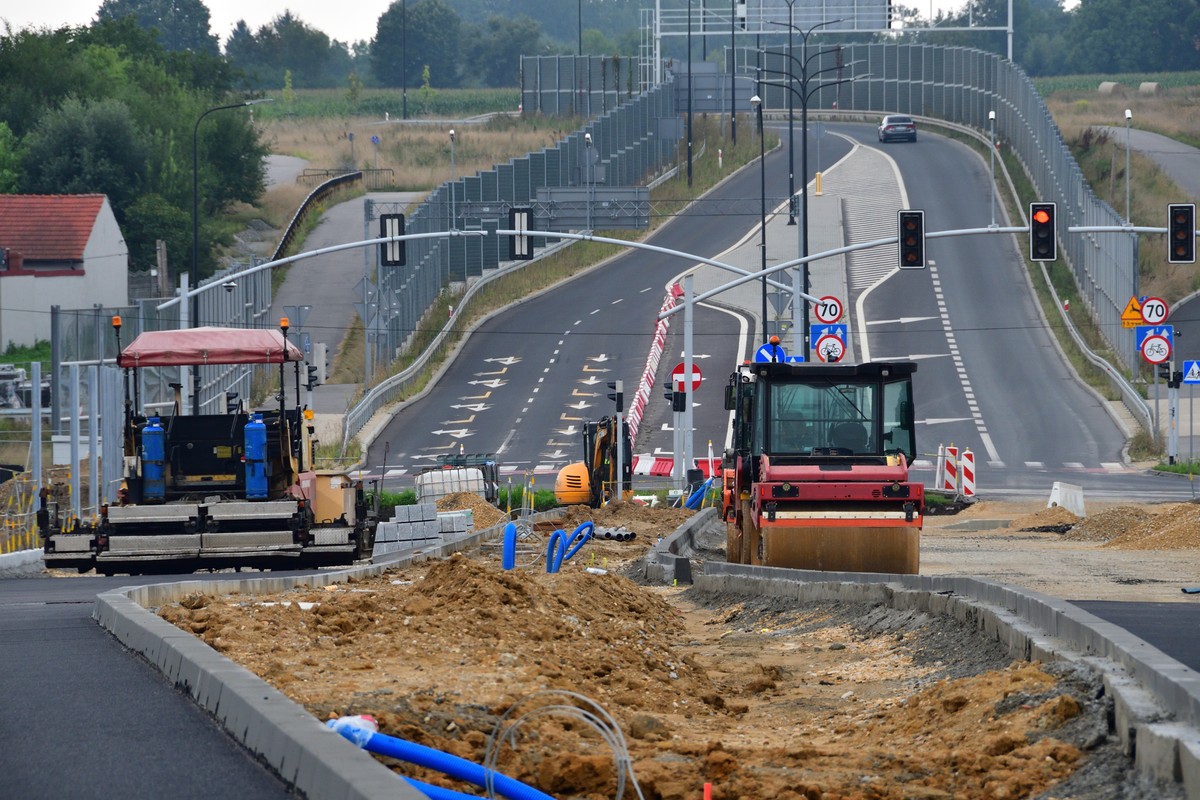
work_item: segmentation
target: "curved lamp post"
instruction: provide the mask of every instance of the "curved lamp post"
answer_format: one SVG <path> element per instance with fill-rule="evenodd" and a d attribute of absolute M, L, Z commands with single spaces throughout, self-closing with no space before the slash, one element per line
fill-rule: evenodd
<path fill-rule="evenodd" d="M 198 131 L 201 121 L 209 114 L 217 111 L 251 106 L 264 103 L 273 102 L 273 98 L 260 98 L 258 99 L 223 105 L 209 108 L 200 114 L 195 123 L 193 135 L 193 154 L 192 254 L 190 276 L 192 291 L 199 286 L 198 201 Z M 200 386 L 201 382 L 199 367 L 192 367 L 192 415 L 200 415 Z M 190 307 L 190 320 L 189 327 L 198 327 L 199 305 L 199 294 L 193 294 Z"/>

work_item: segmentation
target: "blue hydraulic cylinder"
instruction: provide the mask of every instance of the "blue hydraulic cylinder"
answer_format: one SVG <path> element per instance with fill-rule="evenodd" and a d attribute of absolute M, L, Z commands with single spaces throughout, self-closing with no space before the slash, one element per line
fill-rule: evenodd
<path fill-rule="evenodd" d="M 142 432 L 142 452 L 143 502 L 152 503 L 165 501 L 165 432 L 158 417 L 150 417 Z"/>
<path fill-rule="evenodd" d="M 246 500 L 264 500 L 268 498 L 268 485 L 266 468 L 267 448 L 266 426 L 262 419 L 261 414 L 255 413 L 251 417 L 244 430 Z"/>

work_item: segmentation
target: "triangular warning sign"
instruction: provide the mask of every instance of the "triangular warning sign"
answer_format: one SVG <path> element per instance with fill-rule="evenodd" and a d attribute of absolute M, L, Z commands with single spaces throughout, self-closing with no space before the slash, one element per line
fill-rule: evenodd
<path fill-rule="evenodd" d="M 1141 321 L 1141 305 L 1135 295 L 1131 297 L 1121 316 L 1122 321 L 1130 321 L 1134 320 Z"/>

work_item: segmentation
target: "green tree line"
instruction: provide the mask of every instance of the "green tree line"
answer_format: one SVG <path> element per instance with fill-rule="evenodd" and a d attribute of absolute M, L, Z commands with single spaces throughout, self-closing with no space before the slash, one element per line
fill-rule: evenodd
<path fill-rule="evenodd" d="M 40 194 L 102 193 L 107 195 L 128 245 L 131 267 L 142 271 L 154 265 L 156 239 L 165 240 L 172 273 L 190 267 L 193 188 L 193 142 L 196 146 L 202 274 L 212 273 L 211 251 L 219 233 L 208 221 L 235 202 L 253 202 L 263 193 L 266 147 L 245 110 L 227 111 L 206 117 L 198 129 L 194 127 L 207 108 L 247 99 L 237 87 L 236 73 L 221 56 L 206 49 L 168 51 L 130 16 L 115 20 L 101 18 L 90 27 L 16 31 L 0 37 L 0 192 Z"/>

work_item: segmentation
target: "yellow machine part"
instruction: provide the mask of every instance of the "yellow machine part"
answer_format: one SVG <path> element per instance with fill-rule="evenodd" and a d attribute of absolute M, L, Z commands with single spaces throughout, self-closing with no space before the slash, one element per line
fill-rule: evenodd
<path fill-rule="evenodd" d="M 566 505 L 577 504 L 589 504 L 591 499 L 590 481 L 587 466 L 582 462 L 576 462 L 567 465 L 560 470 L 556 478 L 554 491 L 556 500 L 560 504 Z"/>
<path fill-rule="evenodd" d="M 731 562 L 821 571 L 918 574 L 921 516 L 909 522 L 898 514 L 815 514 L 803 519 L 778 518 L 773 522 L 764 519 L 761 529 L 755 526 L 748 498 L 741 502 L 740 526 L 737 520 L 729 522 L 727 538 L 727 560 Z"/>

